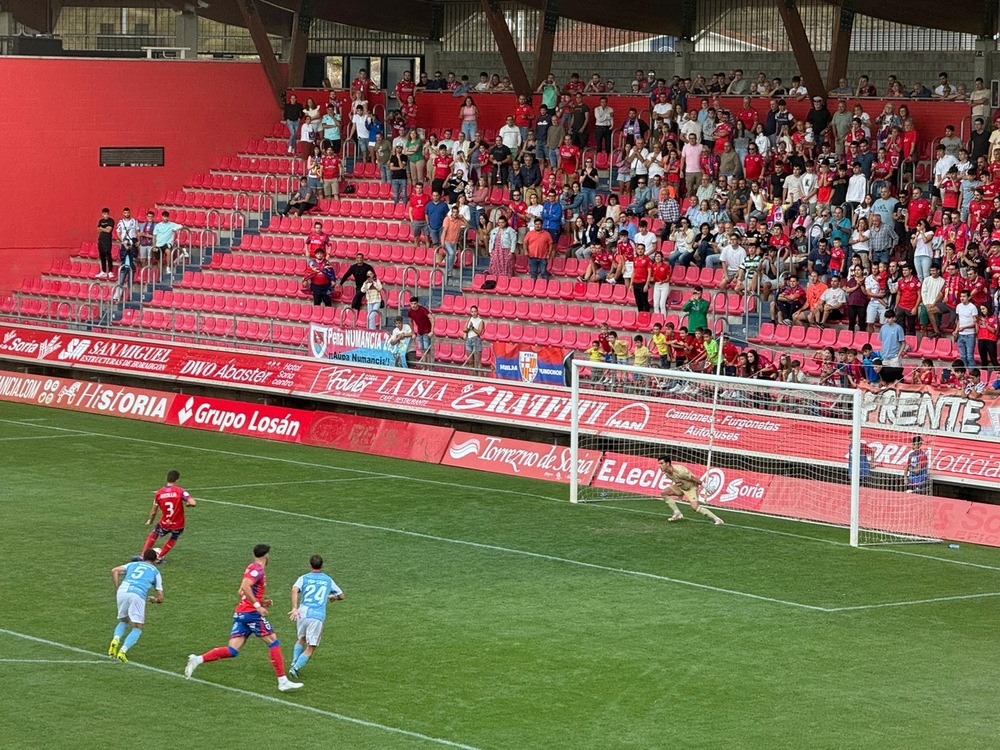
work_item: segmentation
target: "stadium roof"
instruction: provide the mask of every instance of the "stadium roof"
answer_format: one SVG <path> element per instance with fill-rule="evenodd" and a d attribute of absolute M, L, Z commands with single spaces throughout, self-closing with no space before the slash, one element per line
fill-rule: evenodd
<path fill-rule="evenodd" d="M 239 27 L 245 25 L 238 2 L 253 2 L 268 33 L 290 35 L 293 14 L 304 5 L 310 9 L 313 17 L 358 27 L 435 39 L 441 32 L 435 29 L 435 8 L 457 0 L 377 0 L 367 3 L 335 0 L 155 0 L 3 0 L 3 6 L 21 23 L 40 32 L 51 33 L 62 7 L 162 7 L 163 3 L 181 10 L 196 11 L 200 16 Z M 944 3 L 938 0 L 830 0 L 830 5 L 846 5 L 856 13 L 899 23 L 992 37 L 998 30 L 999 0 L 969 0 L 959 3 Z M 692 13 L 696 4 L 685 0 L 588 0 L 584 2 L 556 2 L 552 0 L 521 0 L 522 5 L 540 9 L 548 6 L 564 18 L 600 25 L 613 25 L 618 28 L 677 36 L 684 36 L 685 13 Z"/>

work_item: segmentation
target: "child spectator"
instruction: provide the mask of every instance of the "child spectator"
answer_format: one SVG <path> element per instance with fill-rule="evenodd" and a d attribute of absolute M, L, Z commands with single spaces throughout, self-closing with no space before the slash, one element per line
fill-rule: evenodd
<path fill-rule="evenodd" d="M 633 362 L 636 367 L 650 367 L 651 353 L 644 340 L 641 335 L 636 335 L 633 340 Z"/>
<path fill-rule="evenodd" d="M 911 374 L 910 382 L 913 384 L 930 386 L 937 385 L 937 380 L 933 365 L 933 361 L 929 358 L 924 358 Z"/>
<path fill-rule="evenodd" d="M 666 369 L 670 367 L 671 363 L 672 352 L 667 335 L 664 331 L 661 324 L 657 323 L 653 325 L 653 332 L 651 341 L 653 348 L 653 353 L 657 360 L 657 366 Z"/>

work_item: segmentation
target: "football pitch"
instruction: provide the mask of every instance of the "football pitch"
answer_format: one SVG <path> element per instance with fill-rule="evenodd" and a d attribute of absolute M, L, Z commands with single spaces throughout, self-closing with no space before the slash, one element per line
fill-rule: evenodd
<path fill-rule="evenodd" d="M 275 747 L 373 749 L 453 747 L 482 749 L 755 748 L 994 748 L 999 744 L 997 619 L 1000 612 L 1000 549 L 934 544 L 856 550 L 847 546 L 847 530 L 721 511 L 728 525 L 716 528 L 686 509 L 687 521 L 668 525 L 666 507 L 652 499 L 572 506 L 563 485 L 0 402 L 0 747 L 121 749 L 151 742 L 177 748 Z M 241 573 L 260 542 L 273 546 L 267 576 L 272 620 L 289 665 L 295 626 L 287 618 L 291 585 L 318 552 L 347 599 L 330 605 L 323 642 L 301 675 L 303 690 L 279 694 L 265 647 L 250 641 L 239 658 L 202 665 L 190 682 L 181 676 L 187 654 L 226 644 Z M 104 656 L 116 621 L 110 571 L 142 547 L 152 495 L 172 467 L 200 505 L 187 511 L 187 529 L 162 566 L 166 602 L 147 606 L 147 627 L 124 666 Z"/>

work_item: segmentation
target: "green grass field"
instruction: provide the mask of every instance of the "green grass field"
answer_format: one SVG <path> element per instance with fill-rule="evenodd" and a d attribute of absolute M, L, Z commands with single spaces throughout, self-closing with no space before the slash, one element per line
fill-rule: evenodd
<path fill-rule="evenodd" d="M 993 748 L 998 746 L 996 629 L 1000 591 L 1000 549 L 920 545 L 874 550 L 849 548 L 846 531 L 728 512 L 720 529 L 696 520 L 668 525 L 665 505 L 649 500 L 577 506 L 565 502 L 566 489 L 553 484 L 45 409 L 0 403 L 0 685 L 0 746 L 14 748 L 120 748 L 147 742 L 178 748 L 298 747 L 303 748 L 674 748 Z M 303 690 L 280 694 L 262 644 L 250 642 L 238 659 L 203 665 L 189 683 L 181 675 L 187 654 L 226 644 L 240 575 L 258 541 L 273 545 L 268 573 L 273 621 L 289 660 L 295 631 L 286 616 L 290 586 L 319 552 L 347 598 L 331 605 L 324 642 L 302 674 Z M 201 503 L 189 511 L 187 531 L 162 567 L 167 601 L 148 608 L 147 629 L 124 666 L 103 657 L 116 620 L 109 569 L 140 549 L 151 496 L 171 467 Z"/>

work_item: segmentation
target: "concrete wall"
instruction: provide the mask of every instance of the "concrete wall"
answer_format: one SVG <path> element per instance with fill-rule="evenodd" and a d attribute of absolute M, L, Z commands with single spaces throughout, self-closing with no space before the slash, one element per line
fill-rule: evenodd
<path fill-rule="evenodd" d="M 691 53 L 684 57 L 674 53 L 609 55 L 556 53 L 553 60 L 552 70 L 559 81 L 566 81 L 572 72 L 577 72 L 586 80 L 594 71 L 614 80 L 618 91 L 627 92 L 636 69 L 655 70 L 658 76 L 666 76 L 700 73 L 707 76 L 714 72 L 741 67 L 751 79 L 759 70 L 787 81 L 799 72 L 792 53 Z M 899 53 L 851 52 L 848 76 L 853 83 L 861 74 L 868 74 L 881 94 L 885 91 L 888 76 L 895 73 L 905 85 L 919 80 L 929 86 L 936 85 L 937 75 L 942 70 L 948 72 L 953 83 L 965 83 L 970 88 L 976 75 L 983 75 L 988 86 L 990 69 L 1000 72 L 1000 54 L 991 51 L 977 59 L 977 53 L 969 52 L 936 53 Z M 498 53 L 431 53 L 427 57 L 428 70 L 454 71 L 457 75 L 468 74 L 474 83 L 481 71 L 504 73 L 505 69 Z M 530 78 L 534 62 L 534 53 L 522 53 L 523 62 Z M 820 52 L 816 60 L 825 75 L 828 55 Z"/>

